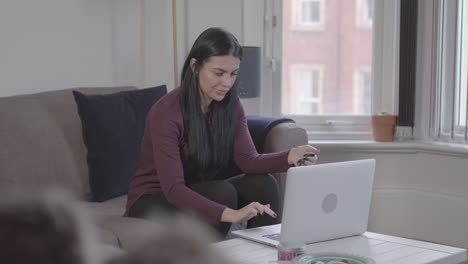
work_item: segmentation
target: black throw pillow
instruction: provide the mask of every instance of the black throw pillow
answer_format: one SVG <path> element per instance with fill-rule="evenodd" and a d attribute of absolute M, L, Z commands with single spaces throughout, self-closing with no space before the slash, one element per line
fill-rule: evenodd
<path fill-rule="evenodd" d="M 147 114 L 152 105 L 167 93 L 166 85 L 156 87 L 130 91 L 126 91 L 103 95 L 86 95 L 74 90 L 73 95 L 78 108 L 78 112 L 82 123 L 82 129 L 84 142 L 87 148 L 87 160 L 89 172 L 89 180 L 93 201 L 101 202 L 127 193 L 130 181 L 137 168 L 140 156 L 140 148 Z"/>

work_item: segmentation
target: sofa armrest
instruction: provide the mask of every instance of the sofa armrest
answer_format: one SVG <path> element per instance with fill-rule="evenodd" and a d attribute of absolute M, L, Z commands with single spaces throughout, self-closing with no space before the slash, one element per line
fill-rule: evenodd
<path fill-rule="evenodd" d="M 266 153 L 282 151 L 291 149 L 293 147 L 308 144 L 308 138 L 306 130 L 295 123 L 285 122 L 287 123 L 281 123 L 272 128 L 268 133 L 265 139 L 264 146 L 264 152 Z M 286 173 L 274 173 L 273 175 L 276 179 L 278 183 L 279 188 L 280 200 L 280 212 L 278 214 L 281 221 L 282 215 L 282 208 L 284 196 L 284 192 L 286 176 Z"/>

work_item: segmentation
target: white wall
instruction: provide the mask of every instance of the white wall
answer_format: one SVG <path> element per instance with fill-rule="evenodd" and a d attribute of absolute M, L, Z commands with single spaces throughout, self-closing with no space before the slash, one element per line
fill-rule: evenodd
<path fill-rule="evenodd" d="M 169 90 L 174 88 L 184 60 L 193 42 L 200 32 L 209 27 L 218 26 L 223 27 L 235 34 L 243 45 L 263 46 L 263 0 L 201 0 L 196 3 L 185 0 L 137 0 L 133 1 L 121 0 L 71 0 L 67 1 L 55 0 L 32 1 L 24 0 L 2 0 L 0 4 L 0 96 L 7 96 L 83 86 L 102 86 L 133 85 L 141 88 L 163 84 L 167 85 Z M 262 102 L 263 98 L 243 99 L 248 114 L 261 114 Z M 229 10 L 229 12 L 219 12 L 219 10 Z"/>
<path fill-rule="evenodd" d="M 133 1 L 119 0 L 43 0 L 39 1 L 23 0 L 1 0 L 0 5 L 0 96 L 6 96 L 84 86 L 94 86 L 133 85 L 140 87 L 145 87 L 167 83 L 170 89 L 174 86 L 172 55 L 173 53 L 171 0 L 137 0 Z"/>
<path fill-rule="evenodd" d="M 174 57 L 175 51 L 174 42 L 172 0 L 144 0 L 142 6 L 142 41 L 141 45 L 142 53 L 143 82 L 141 87 L 148 87 L 166 83 L 168 90 L 172 90 L 175 86 L 175 82 L 174 75 L 181 75 L 174 70 Z M 127 2 L 132 2 L 134 1 L 120 0 Z"/>
<path fill-rule="evenodd" d="M 142 11 L 143 5 L 142 1 L 109 0 L 108 7 L 110 12 L 109 27 L 109 36 L 107 48 L 110 52 L 111 57 L 112 85 L 125 85 L 144 86 L 143 80 L 144 74 L 142 60 L 144 50 L 142 48 L 142 40 L 144 37 L 144 33 L 141 29 L 143 25 Z"/>
<path fill-rule="evenodd" d="M 67 1 L 55 0 L 30 1 L 26 0 L 5 0 L 0 2 L 0 96 L 4 96 L 65 88 L 76 86 L 107 86 L 113 84 L 112 75 L 110 41 L 110 27 L 111 17 L 109 1 L 71 0 Z"/>

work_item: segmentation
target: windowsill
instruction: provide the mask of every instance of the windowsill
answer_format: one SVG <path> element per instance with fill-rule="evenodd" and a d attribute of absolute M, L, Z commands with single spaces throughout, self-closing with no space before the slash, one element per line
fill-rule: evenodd
<path fill-rule="evenodd" d="M 309 140 L 309 144 L 320 149 L 338 149 L 342 151 L 369 152 L 410 153 L 424 153 L 468 157 L 468 145 L 460 144 L 455 144 L 439 142 L 425 141 L 409 141 L 401 142 L 397 141 L 389 142 L 378 142 L 370 140 Z"/>

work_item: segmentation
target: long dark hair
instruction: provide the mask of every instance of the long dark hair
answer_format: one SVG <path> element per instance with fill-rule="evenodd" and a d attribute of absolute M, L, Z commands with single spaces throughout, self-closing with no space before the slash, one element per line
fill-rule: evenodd
<path fill-rule="evenodd" d="M 224 168 L 228 166 L 232 158 L 232 153 L 234 137 L 237 129 L 237 113 L 239 101 L 237 79 L 234 83 L 233 86 L 220 102 L 213 100 L 210 105 L 207 115 L 202 112 L 200 92 L 198 76 L 195 74 L 200 68 L 206 60 L 213 56 L 232 56 L 242 59 L 242 49 L 236 38 L 230 33 L 220 28 L 209 28 L 200 34 L 194 43 L 184 64 L 181 76 L 181 89 L 180 102 L 183 118 L 185 133 L 189 148 L 189 159 L 197 172 L 202 172 L 211 168 Z M 196 61 L 194 72 L 190 66 L 190 62 L 193 57 Z"/>

